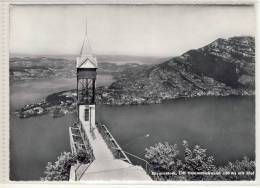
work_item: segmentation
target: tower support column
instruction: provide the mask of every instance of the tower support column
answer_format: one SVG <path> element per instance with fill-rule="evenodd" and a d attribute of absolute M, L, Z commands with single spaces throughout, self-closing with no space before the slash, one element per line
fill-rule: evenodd
<path fill-rule="evenodd" d="M 91 131 L 91 129 L 95 128 L 95 105 L 79 105 L 79 119 L 83 124 L 87 126 L 86 128 L 85 126 L 85 131 Z"/>

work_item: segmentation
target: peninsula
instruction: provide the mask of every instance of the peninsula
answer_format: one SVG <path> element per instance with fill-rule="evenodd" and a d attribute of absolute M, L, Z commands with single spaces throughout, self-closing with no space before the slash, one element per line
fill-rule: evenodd
<path fill-rule="evenodd" d="M 255 94 L 255 38 L 246 36 L 244 37 L 234 37 L 227 39 L 218 39 L 209 44 L 201 48 L 191 50 L 177 57 L 171 58 L 162 63 L 148 66 L 136 64 L 124 65 L 126 68 L 113 73 L 115 78 L 115 82 L 108 86 L 96 87 L 96 104 L 117 105 L 149 104 L 160 103 L 164 101 L 184 97 L 215 96 L 226 96 L 235 95 L 239 96 Z M 26 105 L 17 112 L 21 118 L 44 114 L 50 112 L 55 117 L 59 117 L 67 113 L 74 112 L 76 106 L 75 102 L 76 90 L 69 90 L 52 94 L 46 97 L 44 101 L 34 104 Z M 104 65 L 109 67 L 109 63 Z"/>

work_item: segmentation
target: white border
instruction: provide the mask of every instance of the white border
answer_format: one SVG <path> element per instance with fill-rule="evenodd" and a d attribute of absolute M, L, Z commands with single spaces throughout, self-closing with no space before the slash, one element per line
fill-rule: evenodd
<path fill-rule="evenodd" d="M 258 0 L 208 0 L 2 0 L 2 2 L 6 2 L 10 4 L 213 4 L 211 5 L 218 4 L 253 4 L 257 2 Z"/>
<path fill-rule="evenodd" d="M 102 187 L 109 185 L 113 185 L 113 187 L 129 187 L 133 185 L 138 186 L 153 187 L 178 185 L 183 187 L 192 186 L 218 186 L 231 185 L 236 186 L 254 186 L 259 185 L 259 170 L 260 164 L 258 164 L 259 158 L 258 154 L 259 150 L 257 143 L 259 143 L 259 137 L 258 139 L 259 132 L 258 125 L 259 119 L 258 115 L 260 102 L 259 101 L 259 70 L 260 69 L 258 52 L 259 48 L 259 39 L 258 34 L 260 31 L 259 24 L 256 24 L 256 91 L 256 163 L 256 181 L 249 182 L 247 181 L 241 181 L 237 182 L 227 181 L 188 181 L 166 182 L 145 182 L 133 181 L 129 182 L 115 181 L 106 182 L 104 181 L 82 182 L 51 182 L 29 181 L 16 181 L 18 182 L 9 181 L 9 47 L 9 6 L 12 4 L 82 4 L 213 4 L 224 5 L 241 4 L 255 4 L 257 16 L 256 20 L 259 20 L 260 1 L 256 0 L 220 0 L 216 1 L 204 0 L 134 0 L 90 0 L 86 1 L 80 0 L 71 1 L 65 0 L 15 0 L 0 0 L 0 126 L 0 182 L 5 184 L 0 186 L 3 187 L 29 187 L 35 187 L 36 185 L 40 187 L 46 187 L 59 186 L 66 187 L 71 185 L 75 186 Z"/>

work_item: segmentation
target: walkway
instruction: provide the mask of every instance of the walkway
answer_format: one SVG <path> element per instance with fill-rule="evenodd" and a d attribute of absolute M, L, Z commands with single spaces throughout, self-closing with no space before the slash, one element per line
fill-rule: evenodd
<path fill-rule="evenodd" d="M 106 143 L 101 135 L 98 131 L 96 127 L 93 127 L 92 131 L 87 131 L 87 135 L 90 143 L 92 147 L 95 159 L 91 164 L 83 175 L 80 181 L 97 180 L 125 180 L 123 181 L 130 180 L 135 180 L 150 181 L 151 179 L 146 173 L 144 169 L 139 166 L 135 166 L 119 159 L 115 159 L 112 153 L 108 147 L 107 147 Z M 81 121 L 86 130 L 89 130 L 89 126 L 83 121 Z"/>

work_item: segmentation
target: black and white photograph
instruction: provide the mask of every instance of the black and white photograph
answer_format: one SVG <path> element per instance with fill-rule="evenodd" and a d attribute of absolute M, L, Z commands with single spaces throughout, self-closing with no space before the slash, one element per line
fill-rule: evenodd
<path fill-rule="evenodd" d="M 256 180 L 255 75 L 255 53 L 256 13 L 254 4 L 166 4 L 14 4 L 9 6 L 9 94 L 10 112 L 9 151 L 9 181 L 66 182 L 132 182 L 189 182 L 193 181 L 228 182 L 242 181 L 251 182 Z"/>

